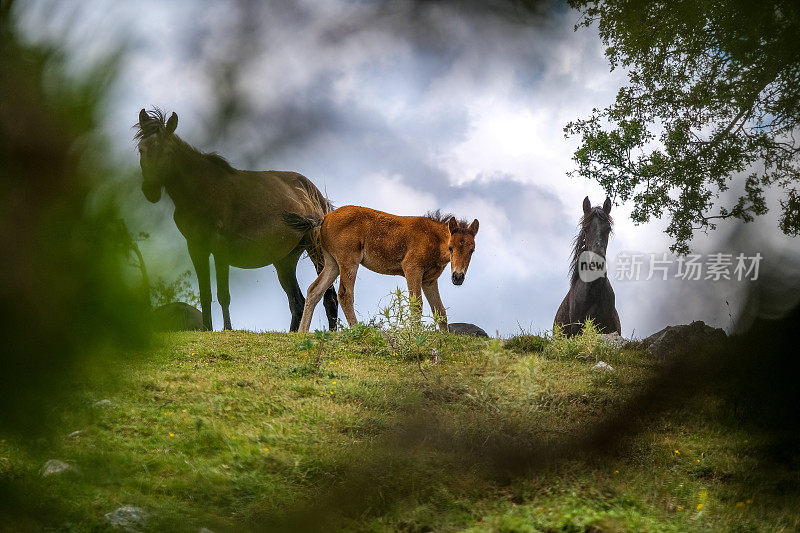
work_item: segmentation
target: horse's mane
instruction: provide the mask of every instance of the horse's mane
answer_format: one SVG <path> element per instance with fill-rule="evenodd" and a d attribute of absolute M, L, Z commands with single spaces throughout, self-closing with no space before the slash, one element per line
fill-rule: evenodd
<path fill-rule="evenodd" d="M 446 223 L 454 216 L 450 213 L 442 213 L 440 209 L 429 211 L 423 215 L 424 217 L 439 223 Z"/>
<path fill-rule="evenodd" d="M 197 152 L 204 158 L 211 163 L 219 167 L 227 172 L 232 173 L 236 171 L 224 157 L 215 152 L 200 152 L 184 142 L 189 148 Z"/>
<path fill-rule="evenodd" d="M 160 109 L 155 107 L 151 110 L 146 112 L 148 116 L 151 120 L 144 124 L 137 123 L 133 126 L 138 129 L 134 136 L 134 140 L 139 141 L 154 134 L 159 134 L 166 130 L 166 118 L 165 113 Z M 229 173 L 235 172 L 235 170 L 225 158 L 215 152 L 203 152 L 193 147 L 175 135 L 174 138 L 178 145 L 187 153 L 192 152 L 203 158 L 210 163 Z"/>
<path fill-rule="evenodd" d="M 450 213 L 442 213 L 440 209 L 426 212 L 423 216 L 438 223 L 447 224 L 451 218 L 455 219 L 454 215 Z M 468 233 L 470 223 L 465 219 L 456 219 L 458 226 L 457 232 L 463 232 Z"/>
<path fill-rule="evenodd" d="M 569 268 L 571 282 L 574 282 L 578 277 L 578 259 L 581 253 L 586 251 L 586 243 L 585 234 L 589 227 L 594 217 L 599 217 L 613 226 L 613 219 L 599 205 L 590 209 L 589 212 L 584 214 L 580 222 L 580 230 L 573 242 L 573 249 L 571 254 L 570 269 Z"/>

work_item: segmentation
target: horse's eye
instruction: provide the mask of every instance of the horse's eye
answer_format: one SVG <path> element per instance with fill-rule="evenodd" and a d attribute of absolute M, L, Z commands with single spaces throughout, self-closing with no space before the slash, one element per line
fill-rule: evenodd
<path fill-rule="evenodd" d="M 473 248 L 469 250 L 470 255 L 471 254 L 476 250 Z"/>
<path fill-rule="evenodd" d="M 449 246 L 449 250 L 452 254 L 453 250 L 453 247 L 451 246 Z"/>

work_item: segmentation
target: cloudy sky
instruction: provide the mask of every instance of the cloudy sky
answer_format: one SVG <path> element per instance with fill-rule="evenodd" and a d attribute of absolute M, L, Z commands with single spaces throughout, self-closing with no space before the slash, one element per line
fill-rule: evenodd
<path fill-rule="evenodd" d="M 480 223 L 476 250 L 465 284 L 455 288 L 444 275 L 439 283 L 450 321 L 474 322 L 494 335 L 547 330 L 566 291 L 569 254 L 584 196 L 599 204 L 605 196 L 598 184 L 567 176 L 577 139 L 564 139 L 563 125 L 611 102 L 625 79 L 624 71 L 610 72 L 595 30 L 572 31 L 579 15 L 559 4 L 542 4 L 537 13 L 502 8 L 503 2 L 432 3 L 313 0 L 262 2 L 133 2 L 79 1 L 34 1 L 18 8 L 20 22 L 30 40 L 65 42 L 71 67 L 78 73 L 112 51 L 123 50 L 123 61 L 102 121 L 120 165 L 131 168 L 131 179 L 111 185 L 131 199 L 126 214 L 130 227 L 153 235 L 142 249 L 153 272 L 178 272 L 191 268 L 184 241 L 172 222 L 170 201 L 149 205 L 138 190 L 136 157 L 131 128 L 141 107 L 157 106 L 179 114 L 178 135 L 200 149 L 220 152 L 237 168 L 294 170 L 305 174 L 338 205 L 354 204 L 410 216 L 437 208 Z M 646 336 L 664 326 L 698 319 L 728 328 L 741 302 L 747 283 L 647 280 L 646 256 L 640 281 L 613 280 L 624 335 Z M 231 319 L 236 329 L 286 330 L 289 320 L 287 302 L 271 266 L 256 271 L 233 270 Z M 617 224 L 607 252 L 613 272 L 619 253 L 659 254 L 669 251 L 663 220 L 635 227 L 628 218 L 630 206 L 618 205 L 611 211 Z M 697 238 L 694 250 L 702 255 L 720 251 L 750 254 L 768 249 L 759 232 L 775 233 L 773 220 L 750 226 L 734 247 L 726 238 L 740 228 L 725 224 L 714 236 Z M 355 299 L 357 315 L 365 321 L 376 314 L 393 288 L 406 285 L 402 278 L 382 276 L 360 268 Z M 297 268 L 301 287 L 306 288 L 316 275 L 306 259 Z M 788 241 L 775 238 L 773 249 L 789 254 Z M 319 305 L 312 328 L 323 325 L 323 309 Z M 221 325 L 221 313 L 214 303 L 215 328 Z"/>

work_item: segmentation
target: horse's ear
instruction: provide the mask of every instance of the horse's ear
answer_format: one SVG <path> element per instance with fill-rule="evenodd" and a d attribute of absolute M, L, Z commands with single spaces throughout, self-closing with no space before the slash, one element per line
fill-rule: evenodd
<path fill-rule="evenodd" d="M 585 214 L 588 214 L 591 209 L 591 204 L 588 196 L 586 196 L 583 201 L 583 210 Z"/>
<path fill-rule="evenodd" d="M 611 213 L 610 212 L 612 205 L 611 201 L 609 197 L 606 197 L 605 201 L 603 205 L 603 210 L 607 215 Z"/>
<path fill-rule="evenodd" d="M 479 228 L 479 223 L 478 219 L 474 219 L 468 228 L 468 231 L 472 234 L 473 238 L 477 233 Z"/>
<path fill-rule="evenodd" d="M 455 217 L 450 217 L 448 221 L 448 224 L 449 230 L 451 234 L 455 233 L 458 229 L 459 225 L 458 226 L 458 222 Z"/>
<path fill-rule="evenodd" d="M 168 120 L 166 124 L 166 128 L 167 132 L 171 134 L 172 133 L 176 130 L 178 122 L 178 118 L 177 113 L 173 112 Z"/>
<path fill-rule="evenodd" d="M 142 108 L 139 114 L 139 124 L 142 125 L 149 121 L 150 119 L 145 109 L 143 108 Z"/>

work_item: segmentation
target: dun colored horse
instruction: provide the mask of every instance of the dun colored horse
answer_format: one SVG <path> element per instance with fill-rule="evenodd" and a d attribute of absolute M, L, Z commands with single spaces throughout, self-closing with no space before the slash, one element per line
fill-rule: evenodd
<path fill-rule="evenodd" d="M 605 264 L 606 249 L 613 222 L 610 216 L 611 202 L 607 197 L 602 207 L 592 207 L 587 196 L 583 202 L 583 214 L 578 235 L 575 240 L 570 266 L 571 284 L 568 293 L 562 302 L 555 316 L 554 325 L 562 327 L 565 334 L 571 336 L 580 333 L 583 323 L 589 317 L 603 333 L 621 332 L 620 320 L 615 305 L 615 295 L 606 274 L 604 264 L 602 272 L 589 270 L 588 264 L 594 259 Z"/>
<path fill-rule="evenodd" d="M 430 306 L 441 318 L 439 329 L 447 330 L 446 312 L 438 290 L 438 279 L 449 262 L 451 266 L 451 278 L 454 285 L 462 285 L 472 255 L 475 249 L 475 239 L 479 226 L 477 218 L 471 224 L 436 212 L 423 216 L 398 216 L 363 207 L 345 206 L 324 215 L 302 216 L 289 212 L 285 216 L 286 223 L 299 231 L 307 231 L 319 226 L 321 243 L 324 259 L 324 268 L 309 288 L 300 326 L 301 333 L 309 330 L 313 312 L 324 291 L 341 275 L 338 295 L 340 304 L 350 326 L 355 325 L 357 321 L 354 309 L 354 287 L 358 266 L 362 265 L 375 272 L 388 275 L 400 275 L 406 277 L 409 293 L 420 302 L 423 291 Z"/>
<path fill-rule="evenodd" d="M 281 171 L 244 171 L 235 169 L 219 155 L 199 152 L 174 134 L 179 119 L 174 112 L 167 121 L 160 109 L 148 113 L 143 108 L 139 114 L 138 130 L 136 134 L 143 178 L 142 191 L 150 202 L 159 202 L 163 187 L 174 203 L 174 221 L 187 242 L 188 250 L 198 278 L 203 320 L 206 330 L 212 330 L 209 257 L 214 254 L 218 300 L 222 308 L 225 329 L 231 329 L 229 282 L 229 267 L 256 268 L 274 264 L 282 287 L 287 295 L 292 316 L 290 330 L 297 331 L 304 307 L 304 298 L 296 278 L 296 263 L 306 250 L 320 273 L 323 262 L 316 232 L 298 230 L 288 226 L 282 220 L 283 212 L 292 211 L 321 218 L 332 209 L 329 202 L 310 180 L 298 173 Z M 338 311 L 335 293 L 329 284 L 325 293 L 325 306 L 330 328 L 335 329 Z"/>

